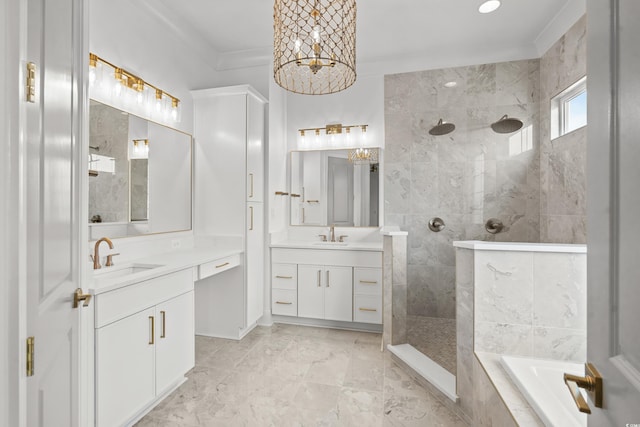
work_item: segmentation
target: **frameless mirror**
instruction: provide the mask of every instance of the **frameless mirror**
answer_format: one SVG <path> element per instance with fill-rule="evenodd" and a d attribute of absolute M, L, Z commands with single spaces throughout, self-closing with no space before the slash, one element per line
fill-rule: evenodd
<path fill-rule="evenodd" d="M 89 235 L 92 240 L 105 236 L 120 237 L 187 230 L 191 230 L 191 179 L 192 139 L 189 134 L 149 121 L 101 103 L 90 100 L 89 176 Z"/>
<path fill-rule="evenodd" d="M 322 150 L 320 151 L 292 151 L 290 161 L 290 188 L 291 204 L 290 221 L 291 225 L 323 226 L 331 225 L 351 227 L 377 227 L 379 223 L 379 163 L 354 164 L 348 160 L 348 150 Z"/>

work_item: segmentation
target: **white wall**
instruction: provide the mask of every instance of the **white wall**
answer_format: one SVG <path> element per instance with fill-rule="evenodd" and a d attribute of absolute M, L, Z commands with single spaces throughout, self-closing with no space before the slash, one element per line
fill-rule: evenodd
<path fill-rule="evenodd" d="M 297 146 L 297 129 L 323 127 L 328 124 L 339 123 L 346 125 L 353 125 L 368 124 L 367 135 L 371 146 L 384 146 L 384 79 L 382 74 L 366 76 L 359 76 L 353 86 L 341 92 L 330 95 L 301 95 L 288 92 L 286 96 L 287 134 L 288 146 L 289 150 L 295 150 Z M 327 148 L 319 145 L 318 149 Z"/>

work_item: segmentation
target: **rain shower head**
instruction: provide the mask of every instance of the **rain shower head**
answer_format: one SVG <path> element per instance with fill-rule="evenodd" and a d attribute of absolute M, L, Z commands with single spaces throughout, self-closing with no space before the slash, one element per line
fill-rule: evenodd
<path fill-rule="evenodd" d="M 502 134 L 512 133 L 522 128 L 523 124 L 521 120 L 514 118 L 510 118 L 506 115 L 505 115 L 497 121 L 491 124 L 491 129 L 492 128 L 494 132 Z"/>
<path fill-rule="evenodd" d="M 429 130 L 429 134 L 436 136 L 439 136 L 448 134 L 454 131 L 456 126 L 452 123 L 447 123 L 443 122 L 443 119 L 440 119 L 437 125 L 433 127 Z"/>

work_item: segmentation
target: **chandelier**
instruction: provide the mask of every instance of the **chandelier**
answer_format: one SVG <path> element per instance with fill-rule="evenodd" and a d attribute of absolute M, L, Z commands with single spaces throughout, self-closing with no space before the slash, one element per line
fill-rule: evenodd
<path fill-rule="evenodd" d="M 355 0 L 275 0 L 274 7 L 274 78 L 277 84 L 289 91 L 301 94 L 317 95 L 334 93 L 349 88 L 356 80 L 355 59 L 356 9 Z"/>
<path fill-rule="evenodd" d="M 356 164 L 377 164 L 379 161 L 379 152 L 377 148 L 354 148 L 348 150 L 348 159 L 351 163 Z"/>

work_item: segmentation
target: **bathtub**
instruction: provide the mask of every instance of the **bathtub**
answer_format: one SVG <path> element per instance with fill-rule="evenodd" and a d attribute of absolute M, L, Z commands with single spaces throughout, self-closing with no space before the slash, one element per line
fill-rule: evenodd
<path fill-rule="evenodd" d="M 563 374 L 568 373 L 578 375 L 584 375 L 584 365 L 575 363 L 560 361 L 528 358 L 513 356 L 502 356 L 501 363 L 513 381 L 547 427 L 587 427 L 587 414 L 579 412 L 563 380 Z"/>

